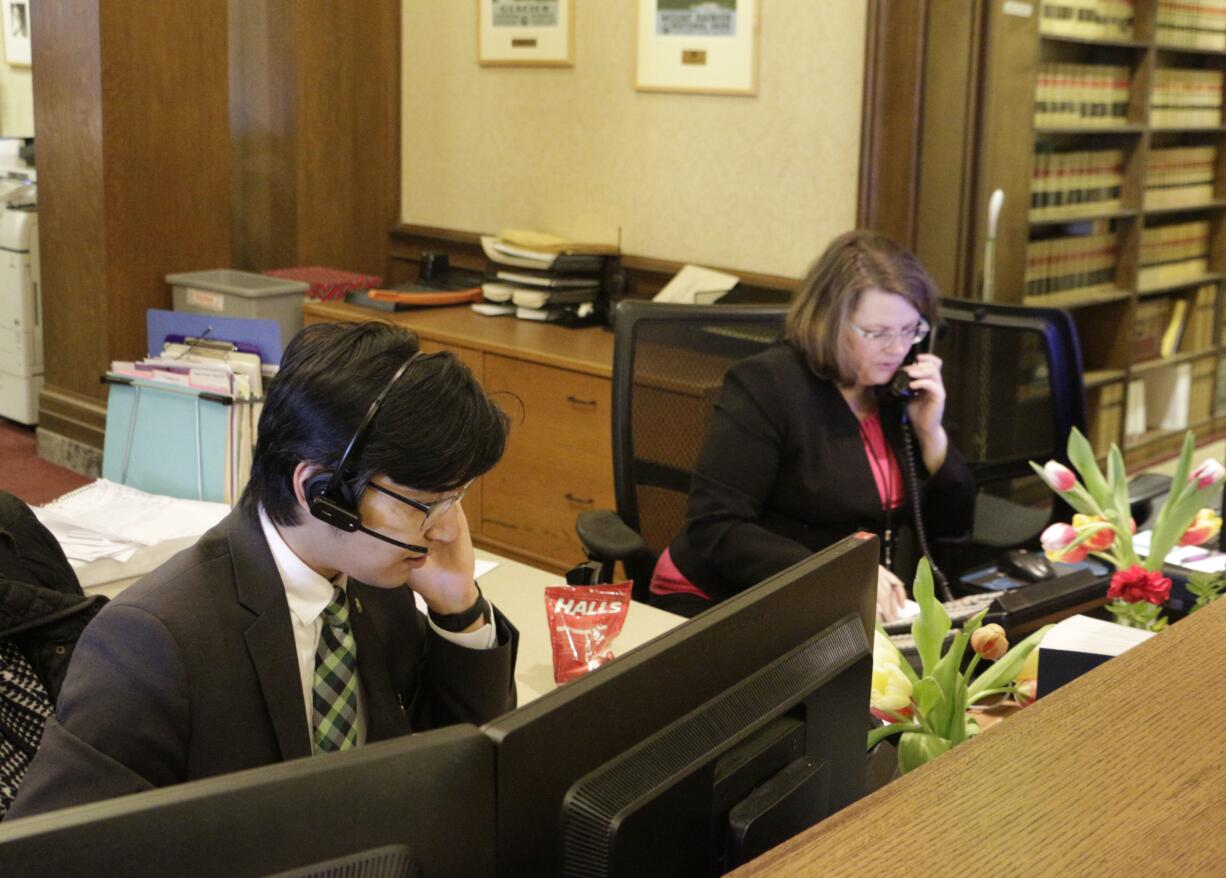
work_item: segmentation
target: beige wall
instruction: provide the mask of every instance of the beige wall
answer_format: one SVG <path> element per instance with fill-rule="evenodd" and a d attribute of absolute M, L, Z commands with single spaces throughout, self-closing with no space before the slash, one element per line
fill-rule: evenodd
<path fill-rule="evenodd" d="M 17 137 L 33 136 L 34 132 L 32 79 L 30 67 L 16 67 L 9 65 L 6 61 L 0 60 L 0 136 Z M 0 41 L 0 55 L 3 54 L 2 41 Z"/>
<path fill-rule="evenodd" d="M 855 223 L 867 0 L 762 0 L 757 97 L 727 97 L 641 93 L 634 90 L 636 0 L 576 0 L 576 66 L 568 69 L 482 68 L 476 62 L 476 3 L 471 0 L 406 0 L 403 7 L 402 221 L 466 231 L 493 232 L 508 226 L 537 229 L 579 239 L 618 242 L 624 253 L 798 277 L 824 244 Z"/>

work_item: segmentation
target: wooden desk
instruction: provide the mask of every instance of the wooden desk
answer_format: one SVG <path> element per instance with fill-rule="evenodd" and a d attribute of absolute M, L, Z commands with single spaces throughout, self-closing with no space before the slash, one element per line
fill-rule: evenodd
<path fill-rule="evenodd" d="M 1226 836 L 1219 831 L 1226 809 L 1226 738 L 1215 715 L 1225 690 L 1222 643 L 1226 642 L 1226 601 L 1220 601 L 1042 699 L 984 734 L 882 789 L 733 873 L 737 876 L 863 875 L 901 869 L 908 875 L 1019 875 L 1030 876 L 1221 875 L 1226 857 Z"/>
<path fill-rule="evenodd" d="M 485 318 L 462 306 L 387 313 L 345 304 L 315 303 L 304 307 L 304 323 L 345 322 L 382 319 L 413 330 L 421 338 L 424 351 L 451 350 L 470 368 L 489 393 L 502 400 L 513 424 L 504 460 L 472 489 L 464 504 L 476 544 L 553 571 L 563 571 L 585 560 L 574 530 L 574 518 L 585 509 L 614 508 L 611 436 L 611 385 L 613 334 L 598 328 L 569 329 L 510 318 Z"/>

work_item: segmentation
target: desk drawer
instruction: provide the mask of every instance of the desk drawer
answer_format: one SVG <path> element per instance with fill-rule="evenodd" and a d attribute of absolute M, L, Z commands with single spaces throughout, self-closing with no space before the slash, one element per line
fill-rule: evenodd
<path fill-rule="evenodd" d="M 584 559 L 574 529 L 575 516 L 587 509 L 614 507 L 611 441 L 610 380 L 494 355 L 485 354 L 486 391 L 495 394 L 502 390 L 514 394 L 523 405 L 522 418 L 513 399 L 499 402 L 513 416 L 507 455 L 486 478 L 482 500 L 482 535 L 565 566 L 579 563 Z"/>

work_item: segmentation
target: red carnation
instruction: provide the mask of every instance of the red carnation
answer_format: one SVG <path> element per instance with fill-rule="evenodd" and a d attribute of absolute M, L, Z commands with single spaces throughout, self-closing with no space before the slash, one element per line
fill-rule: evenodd
<path fill-rule="evenodd" d="M 1164 576 L 1158 571 L 1150 571 L 1137 564 L 1125 570 L 1117 571 L 1112 577 L 1106 596 L 1112 600 L 1121 600 L 1131 603 L 1146 601 L 1156 605 L 1161 605 L 1167 600 L 1172 584 L 1170 579 Z"/>

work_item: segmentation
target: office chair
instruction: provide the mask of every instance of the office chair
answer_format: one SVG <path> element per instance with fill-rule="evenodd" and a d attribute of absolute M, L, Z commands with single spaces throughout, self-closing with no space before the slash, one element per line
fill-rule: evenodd
<path fill-rule="evenodd" d="M 1054 459 L 1068 466 L 1067 440 L 1072 427 L 1087 432 L 1082 357 L 1075 326 L 1067 312 L 1057 309 L 946 299 L 940 306 L 941 325 L 935 351 L 942 358 L 947 397 L 945 424 L 951 442 L 967 460 L 978 488 L 973 533 L 961 540 L 942 540 L 937 551 L 952 582 L 956 574 L 996 559 L 1011 548 L 1037 548 L 1039 535 L 1051 522 L 1069 520 L 1073 512 L 1036 478 L 1027 462 Z M 1166 490 L 1169 480 L 1143 475 L 1129 484 L 1134 516 L 1141 522 L 1147 503 Z"/>
<path fill-rule="evenodd" d="M 610 582 L 615 562 L 621 561 L 634 584 L 633 598 L 645 602 L 655 562 L 683 526 L 692 469 L 706 434 L 711 410 L 730 365 L 767 347 L 782 335 L 787 305 L 677 305 L 625 299 L 617 305 L 614 318 L 615 344 L 612 389 L 612 426 L 616 511 L 594 510 L 579 514 L 575 528 L 589 560 L 586 580 Z M 568 581 L 584 581 L 576 575 Z"/>

